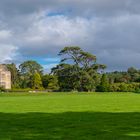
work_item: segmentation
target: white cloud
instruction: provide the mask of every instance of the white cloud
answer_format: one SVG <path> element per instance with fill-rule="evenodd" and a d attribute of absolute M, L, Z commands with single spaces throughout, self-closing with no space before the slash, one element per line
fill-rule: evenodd
<path fill-rule="evenodd" d="M 20 40 L 19 45 L 22 44 L 20 50 L 27 55 L 38 55 L 36 54 L 43 55 L 49 55 L 49 53 L 52 53 L 52 55 L 57 54 L 59 50 L 65 46 L 70 45 L 78 45 L 82 44 L 87 40 L 91 29 L 88 27 L 92 25 L 92 21 L 89 21 L 86 19 L 78 17 L 73 19 L 71 19 L 65 16 L 53 16 L 55 17 L 43 16 L 42 15 L 39 17 L 34 19 L 34 20 L 32 24 L 28 30 L 20 34 L 21 35 L 17 37 L 20 38 L 17 40 Z"/>
<path fill-rule="evenodd" d="M 0 39 L 1 41 L 7 39 L 11 37 L 11 32 L 8 30 L 0 30 Z"/>
<path fill-rule="evenodd" d="M 3 63 L 11 61 L 16 57 L 16 53 L 17 47 L 9 44 L 10 45 L 6 44 L 0 44 L 0 63 Z"/>
<path fill-rule="evenodd" d="M 6 62 L 10 60 L 14 60 L 20 57 L 23 61 L 29 57 L 40 57 L 44 60 L 48 56 L 48 61 L 52 63 L 45 66 L 49 68 L 54 65 L 55 61 L 52 57 L 56 58 L 57 53 L 65 46 L 72 45 L 77 45 L 90 52 L 96 54 L 99 59 L 99 63 L 104 63 L 108 65 L 108 69 L 118 68 L 119 69 L 125 69 L 130 66 L 134 65 L 139 68 L 140 48 L 140 42 L 139 38 L 140 34 L 140 0 L 119 0 L 115 1 L 109 0 L 72 0 L 70 1 L 66 0 L 62 0 L 58 1 L 54 0 L 50 1 L 46 0 L 26 0 L 22 1 L 16 0 L 3 0 L 5 1 L 0 0 L 1 4 L 0 9 L 0 62 Z M 50 13 L 56 13 L 51 15 Z"/>
<path fill-rule="evenodd" d="M 53 63 L 51 64 L 43 65 L 44 71 L 46 73 L 50 73 L 52 68 L 57 66 L 59 64 L 57 63 Z"/>

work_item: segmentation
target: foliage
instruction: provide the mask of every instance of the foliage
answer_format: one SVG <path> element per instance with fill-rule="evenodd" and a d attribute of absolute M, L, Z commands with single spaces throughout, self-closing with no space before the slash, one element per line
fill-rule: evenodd
<path fill-rule="evenodd" d="M 27 93 L 29 93 L 27 92 L 34 90 L 30 88 L 13 88 L 9 90 L 8 91 L 8 92 L 17 93 L 24 93 L 22 92 Z"/>
<path fill-rule="evenodd" d="M 11 76 L 12 88 L 19 88 L 20 84 L 20 75 L 19 71 L 14 63 L 10 64 L 6 64 L 7 68 L 11 73 Z"/>
<path fill-rule="evenodd" d="M 43 87 L 46 89 L 54 90 L 58 90 L 59 88 L 58 82 L 58 78 L 54 75 L 49 75 L 47 74 L 42 77 Z"/>
<path fill-rule="evenodd" d="M 95 91 L 108 92 L 106 91 L 115 92 L 139 92 L 140 90 L 140 70 L 137 69 L 133 67 L 129 67 L 127 71 L 119 71 L 109 72 L 102 74 L 104 69 L 106 68 L 106 66 L 101 64 L 99 64 L 98 65 L 96 56 L 92 54 L 81 49 L 80 47 L 76 46 L 70 46 L 63 48 L 59 53 L 60 58 L 61 56 L 61 61 L 56 67 L 52 68 L 51 74 L 44 74 L 43 72 L 43 68 L 38 62 L 30 60 L 26 61 L 19 65 L 18 69 L 14 63 L 10 64 L 6 64 L 7 68 L 11 73 L 12 87 L 12 89 L 28 89 L 39 90 L 44 89 L 52 91 L 59 91 L 57 90 L 64 91 Z"/>
<path fill-rule="evenodd" d="M 140 90 L 140 83 L 128 83 L 130 84 L 122 83 L 113 83 L 115 84 L 110 84 L 110 90 L 108 91 L 113 92 L 135 92 Z"/>
<path fill-rule="evenodd" d="M 40 75 L 37 71 L 36 74 L 35 72 L 32 78 L 31 85 L 32 85 L 32 89 L 42 89 L 43 88 L 42 84 L 42 80 Z"/>
<path fill-rule="evenodd" d="M 43 67 L 38 63 L 35 61 L 30 60 L 26 61 L 21 64 L 20 64 L 19 68 L 21 73 L 24 74 L 30 74 L 28 75 L 33 74 L 37 72 L 40 74 L 42 74 L 43 70 Z"/>
<path fill-rule="evenodd" d="M 41 83 L 40 79 L 41 81 L 41 79 L 39 77 L 38 75 L 40 75 L 44 74 L 43 73 L 43 67 L 35 61 L 27 61 L 23 62 L 21 65 L 20 63 L 19 69 L 20 73 L 21 85 L 22 88 L 38 88 L 38 86 L 36 87 L 34 87 L 35 83 L 34 84 L 35 80 L 35 75 L 37 79 L 38 76 L 39 83 L 40 85 Z M 37 73 L 39 74 L 37 75 Z"/>
<path fill-rule="evenodd" d="M 108 80 L 105 73 L 104 75 L 103 73 L 101 80 L 101 82 L 99 86 L 97 86 L 97 91 L 100 92 L 108 92 L 109 90 L 109 84 Z"/>
<path fill-rule="evenodd" d="M 118 72 L 120 71 L 118 71 L 107 73 L 107 75 L 109 79 L 110 83 L 130 83 L 135 82 L 139 83 L 140 81 L 140 70 L 138 70 L 132 67 L 131 67 L 126 71 Z"/>
<path fill-rule="evenodd" d="M 96 56 L 94 56 L 94 55 L 84 51 L 79 47 L 75 46 L 69 46 L 71 47 L 66 47 L 60 51 L 59 55 L 63 57 L 61 60 L 61 63 L 54 68 L 52 69 L 52 73 L 58 77 L 58 81 L 60 88 L 60 90 L 72 90 L 77 91 L 75 90 L 82 91 L 94 91 L 96 87 L 98 80 L 93 78 L 98 76 L 98 70 L 106 68 L 105 67 L 105 65 L 101 65 L 96 63 Z"/>
<path fill-rule="evenodd" d="M 2 86 L 0 86 L 0 92 L 6 92 L 7 90 Z"/>

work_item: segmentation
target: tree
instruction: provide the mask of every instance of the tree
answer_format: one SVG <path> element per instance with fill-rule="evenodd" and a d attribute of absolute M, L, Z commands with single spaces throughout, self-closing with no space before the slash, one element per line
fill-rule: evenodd
<path fill-rule="evenodd" d="M 32 89 L 42 89 L 43 88 L 42 84 L 42 80 L 39 73 L 38 72 L 34 73 L 34 74 L 32 78 L 32 83 L 31 81 L 32 85 Z"/>
<path fill-rule="evenodd" d="M 19 68 L 21 73 L 24 74 L 33 74 L 37 72 L 42 75 L 43 71 L 43 68 L 38 62 L 30 60 L 28 61 L 26 61 L 21 64 L 20 64 Z"/>
<path fill-rule="evenodd" d="M 127 72 L 131 74 L 137 73 L 138 72 L 137 69 L 133 68 L 135 67 L 131 67 L 129 68 L 128 68 Z"/>
<path fill-rule="evenodd" d="M 70 46 L 72 47 L 66 47 L 60 51 L 59 55 L 62 57 L 60 64 L 56 66 L 56 67 L 52 69 L 52 73 L 58 76 L 58 78 L 60 89 L 71 90 L 75 90 L 82 91 L 86 90 L 88 91 L 92 91 L 95 89 L 95 85 L 96 81 L 94 79 L 98 74 L 98 70 L 100 69 L 104 69 L 105 67 L 105 65 L 101 65 L 96 63 L 96 56 L 90 53 L 83 51 L 80 47 L 74 46 Z"/>
<path fill-rule="evenodd" d="M 43 72 L 43 68 L 40 64 L 35 61 L 26 61 L 22 63 L 22 65 L 21 63 L 19 67 L 21 78 L 22 83 L 21 86 L 23 88 L 32 88 L 32 80 L 33 78 L 31 77 L 35 76 L 33 75 L 37 73 L 42 76 Z"/>
<path fill-rule="evenodd" d="M 106 74 L 103 74 L 102 76 L 100 85 L 97 87 L 97 91 L 102 92 L 108 92 L 109 90 L 109 82 L 107 78 Z"/>
<path fill-rule="evenodd" d="M 42 77 L 43 86 L 45 89 L 58 90 L 59 89 L 58 80 L 57 76 L 53 75 L 51 75 L 47 74 Z"/>
<path fill-rule="evenodd" d="M 133 67 L 129 67 L 131 68 L 128 68 L 127 72 L 131 78 L 130 82 L 131 80 L 131 82 L 135 82 L 139 81 L 140 75 L 138 71 L 138 70 Z"/>
<path fill-rule="evenodd" d="M 56 66 L 57 67 L 52 68 L 52 73 L 56 76 L 58 77 L 58 83 L 61 91 L 66 91 L 75 90 L 77 89 L 79 84 L 78 84 L 79 82 L 77 81 L 78 77 L 76 69 L 77 69 L 75 65 L 64 64 L 60 64 Z"/>
<path fill-rule="evenodd" d="M 61 56 L 65 56 L 64 57 L 61 61 L 62 62 L 68 61 L 68 60 L 73 62 L 74 64 L 75 65 L 76 65 L 85 69 L 93 65 L 94 63 L 95 65 L 96 60 L 96 56 L 87 52 L 83 51 L 80 47 L 76 46 L 72 46 L 70 47 L 66 47 L 59 52 L 60 57 Z"/>
<path fill-rule="evenodd" d="M 6 64 L 7 68 L 11 73 L 11 79 L 12 87 L 15 88 L 19 87 L 20 85 L 20 75 L 19 71 L 14 63 L 10 64 Z"/>

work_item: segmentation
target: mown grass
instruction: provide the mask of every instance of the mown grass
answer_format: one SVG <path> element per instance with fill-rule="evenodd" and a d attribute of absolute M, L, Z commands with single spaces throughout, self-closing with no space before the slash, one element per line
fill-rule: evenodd
<path fill-rule="evenodd" d="M 0 94 L 0 140 L 64 140 L 114 140 L 134 140 L 132 139 L 140 140 L 140 95 L 132 93 L 50 93 L 46 94 L 42 93 L 34 94 L 14 94 L 12 93 L 8 94 Z"/>

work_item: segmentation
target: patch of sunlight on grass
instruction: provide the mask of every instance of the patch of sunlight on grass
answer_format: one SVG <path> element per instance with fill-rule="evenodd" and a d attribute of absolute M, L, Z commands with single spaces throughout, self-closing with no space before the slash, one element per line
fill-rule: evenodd
<path fill-rule="evenodd" d="M 130 132 L 132 133 L 128 133 L 127 136 L 134 136 L 132 137 L 140 136 L 140 132 Z"/>

